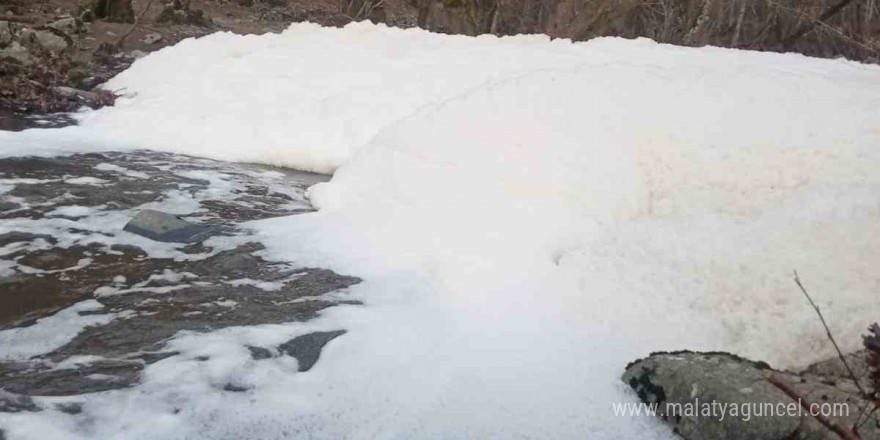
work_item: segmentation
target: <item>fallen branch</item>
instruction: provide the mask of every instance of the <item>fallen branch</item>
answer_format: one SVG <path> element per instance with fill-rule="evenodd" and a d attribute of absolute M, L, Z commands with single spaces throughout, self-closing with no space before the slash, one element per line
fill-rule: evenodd
<path fill-rule="evenodd" d="M 766 380 L 780 390 L 793 400 L 799 402 L 800 406 L 804 409 L 821 424 L 844 440 L 862 440 L 862 438 L 854 431 L 841 426 L 837 423 L 821 414 L 814 414 L 814 404 L 809 402 L 807 398 L 781 379 L 775 374 L 771 374 Z"/>

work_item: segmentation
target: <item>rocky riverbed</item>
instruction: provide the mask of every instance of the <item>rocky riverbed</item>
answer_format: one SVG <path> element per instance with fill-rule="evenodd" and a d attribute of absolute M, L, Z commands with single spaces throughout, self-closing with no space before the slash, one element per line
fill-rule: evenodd
<path fill-rule="evenodd" d="M 346 296 L 345 289 L 361 280 L 320 268 L 302 267 L 291 261 L 269 261 L 260 254 L 263 246 L 241 222 L 313 211 L 303 191 L 326 176 L 253 165 L 234 164 L 150 151 L 136 151 L 47 158 L 29 157 L 0 159 L 0 412 L 58 410 L 74 417 L 82 411 L 76 400 L 60 405 L 43 402 L 39 396 L 71 396 L 138 385 L 145 366 L 179 354 L 165 347 L 179 332 L 210 332 L 228 327 L 305 321 L 317 317 L 327 307 L 359 304 Z M 346 333 L 343 329 L 306 334 L 273 346 L 246 346 L 255 362 L 285 355 L 296 359 L 301 372 L 313 368 L 325 343 Z M 141 212 L 161 212 L 208 233 L 186 243 L 157 241 L 130 231 L 126 225 Z M 219 392 L 245 392 L 247 384 L 223 383 Z"/>

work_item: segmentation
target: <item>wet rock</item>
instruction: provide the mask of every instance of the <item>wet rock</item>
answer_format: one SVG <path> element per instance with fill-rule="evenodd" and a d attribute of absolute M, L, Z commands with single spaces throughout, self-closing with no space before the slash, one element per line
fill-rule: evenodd
<path fill-rule="evenodd" d="M 251 358 L 254 360 L 260 360 L 267 359 L 273 357 L 273 355 L 271 351 L 267 349 L 262 347 L 249 346 L 247 347 L 250 352 Z"/>
<path fill-rule="evenodd" d="M 91 247 L 75 246 L 67 249 L 56 249 L 32 252 L 28 253 L 18 260 L 19 264 L 29 267 L 47 271 L 60 270 L 76 266 L 84 256 L 88 249 L 97 249 L 100 247 Z"/>
<path fill-rule="evenodd" d="M 848 406 L 848 416 L 830 417 L 843 426 L 853 426 L 865 402 L 859 397 L 857 389 L 851 381 L 827 381 L 819 378 L 772 370 L 766 363 L 755 362 L 725 353 L 676 352 L 672 353 L 657 353 L 628 365 L 622 378 L 636 393 L 642 402 L 657 405 L 657 414 L 685 439 L 745 440 L 750 439 L 829 439 L 837 438 L 814 418 L 800 411 L 798 403 L 767 380 L 772 376 L 787 384 L 798 393 L 818 404 L 840 404 Z M 862 432 L 864 438 L 879 438 L 880 427 L 865 427 Z"/>
<path fill-rule="evenodd" d="M 47 27 L 55 29 L 65 33 L 68 35 L 74 35 L 85 31 L 83 24 L 83 22 L 73 17 L 68 16 L 55 21 L 48 24 Z"/>
<path fill-rule="evenodd" d="M 29 396 L 21 395 L 9 392 L 0 388 L 0 412 L 12 413 L 25 411 L 30 412 L 34 412 L 42 410 L 33 401 Z"/>
<path fill-rule="evenodd" d="M 259 173 L 267 171 L 259 166 L 226 164 L 164 153 L 133 152 L 129 153 L 80 154 L 59 158 L 42 158 L 32 157 L 0 159 L 0 173 L 6 178 L 27 180 L 34 183 L 18 183 L 13 190 L 0 196 L 0 204 L 8 202 L 14 209 L 0 212 L 0 227 L 5 226 L 4 219 L 41 219 L 60 207 L 73 205 L 93 207 L 103 215 L 118 210 L 137 208 L 146 203 L 160 203 L 165 193 L 172 191 L 194 196 L 209 192 L 209 182 L 181 176 L 179 172 L 198 169 L 223 171 L 242 190 L 212 200 L 215 209 L 200 212 L 200 220 L 225 231 L 232 231 L 236 221 L 294 214 L 309 206 L 286 197 L 266 197 L 259 209 L 251 212 L 255 217 L 240 217 L 224 206 L 239 204 L 238 200 L 250 197 L 255 193 L 270 194 L 269 186 L 282 187 L 280 180 L 262 181 L 246 173 L 250 167 Z M 108 285 L 115 276 L 124 273 L 131 285 L 143 282 L 153 274 L 162 273 L 165 269 L 197 272 L 210 277 L 222 270 L 228 271 L 223 275 L 255 278 L 280 276 L 277 270 L 249 254 L 258 250 L 258 245 L 223 253 L 210 261 L 200 260 L 198 267 L 165 259 L 151 259 L 139 248 L 127 244 L 56 247 L 56 240 L 50 235 L 18 231 L 8 226 L 11 232 L 0 235 L 0 246 L 20 243 L 7 257 L 35 268 L 61 272 L 17 274 L 0 279 L 0 327 L 30 325 L 38 319 L 91 296 L 96 289 Z M 57 229 L 53 234 L 57 236 L 76 234 L 86 241 L 93 235 L 116 236 L 119 230 L 97 232 L 86 227 L 78 228 Z M 103 182 L 99 185 L 73 184 L 66 180 L 72 176 L 93 177 Z M 181 249 L 188 254 L 212 254 L 213 250 L 198 243 Z M 116 172 L 98 170 L 100 164 L 116 163 L 123 170 Z M 319 178 L 308 174 L 302 184 L 296 183 L 299 192 Z M 77 266 L 81 259 L 89 259 L 93 262 L 75 270 L 63 270 Z"/>
<path fill-rule="evenodd" d="M 148 352 L 131 355 L 126 357 L 127 359 L 132 360 L 139 360 L 143 361 L 147 365 L 175 356 L 179 354 L 179 352 L 173 351 L 165 351 L 163 352 Z"/>
<path fill-rule="evenodd" d="M 324 346 L 332 340 L 346 333 L 345 329 L 326 332 L 317 332 L 299 336 L 283 344 L 278 347 L 281 352 L 297 359 L 298 363 L 298 371 L 303 372 L 309 371 L 317 362 Z"/>
<path fill-rule="evenodd" d="M 168 193 L 181 194 L 200 202 L 210 195 L 210 207 L 193 214 L 204 226 L 241 237 L 251 233 L 236 226 L 241 221 L 305 212 L 311 209 L 302 195 L 308 186 L 325 178 L 309 175 L 289 181 L 278 170 L 249 165 L 229 164 L 177 155 L 144 152 L 79 154 L 55 158 L 0 158 L 0 173 L 5 178 L 21 180 L 12 190 L 0 195 L 0 201 L 15 200 L 23 209 L 0 214 L 0 228 L 10 232 L 0 235 L 0 246 L 17 243 L 8 249 L 15 274 L 0 279 L 0 329 L 30 325 L 77 302 L 91 298 L 104 306 L 100 313 L 115 313 L 118 317 L 106 324 L 87 327 L 57 350 L 26 361 L 0 361 L 0 387 L 22 395 L 71 395 L 136 386 L 144 366 L 178 354 L 165 346 L 179 331 L 208 332 L 228 327 L 305 321 L 317 317 L 323 309 L 341 304 L 356 304 L 327 294 L 356 284 L 361 280 L 322 269 L 299 267 L 292 262 L 267 261 L 258 254 L 265 246 L 251 241 L 231 249 L 217 250 L 203 243 L 159 245 L 186 254 L 189 258 L 156 258 L 134 245 L 143 239 L 126 244 L 106 244 L 136 238 L 110 226 L 96 228 L 89 216 L 133 216 L 142 205 L 161 206 Z M 313 365 L 324 342 L 314 341 L 305 348 L 292 348 L 294 354 L 301 353 L 301 366 Z M 99 361 L 69 364 L 60 370 L 52 367 L 75 356 L 95 356 Z M 208 179 L 195 178 L 203 174 L 220 176 L 231 190 L 217 191 Z M 278 355 L 273 348 L 252 347 L 253 358 Z M 21 224 L 36 225 L 35 229 L 16 230 Z M 45 218 L 66 218 L 65 222 L 41 221 Z M 52 236 L 65 237 L 63 249 Z"/>
<path fill-rule="evenodd" d="M 251 286 L 236 286 L 223 282 L 223 271 L 198 278 L 206 285 L 192 285 L 163 294 L 141 293 L 131 293 L 100 298 L 100 302 L 112 310 L 133 310 L 134 315 L 124 320 L 115 320 L 103 326 L 86 328 L 67 345 L 45 356 L 55 362 L 74 355 L 90 355 L 111 358 L 128 357 L 130 353 L 157 352 L 162 350 L 165 342 L 180 331 L 206 332 L 232 326 L 271 324 L 308 320 L 317 316 L 320 311 L 338 304 L 330 300 L 300 300 L 304 296 L 318 296 L 359 282 L 356 278 L 338 276 L 326 283 L 311 285 L 306 293 L 294 288 L 303 278 L 297 278 L 279 291 L 264 291 Z"/>
<path fill-rule="evenodd" d="M 141 40 L 143 43 L 148 44 L 154 44 L 160 42 L 163 38 L 162 34 L 153 32 L 155 33 L 149 33 L 144 36 Z"/>
<path fill-rule="evenodd" d="M 76 402 L 71 402 L 69 403 L 60 403 L 55 406 L 60 411 L 66 414 L 73 415 L 82 414 L 82 403 Z"/>
<path fill-rule="evenodd" d="M 54 90 L 63 96 L 70 98 L 75 98 L 84 101 L 92 102 L 97 100 L 97 93 L 85 91 L 63 86 L 58 87 L 54 87 Z"/>
<path fill-rule="evenodd" d="M 30 242 L 37 239 L 41 239 L 53 244 L 57 242 L 55 238 L 49 235 L 41 234 L 37 234 L 14 231 L 0 234 L 0 247 L 5 246 L 11 243 L 22 242 Z"/>
<path fill-rule="evenodd" d="M 227 383 L 224 387 L 223 389 L 224 391 L 233 392 L 246 392 L 249 388 L 231 383 Z"/>
<path fill-rule="evenodd" d="M 225 273 L 228 277 L 235 278 L 242 278 L 249 273 L 252 274 L 265 262 L 251 253 L 264 249 L 264 246 L 258 243 L 249 243 L 230 250 L 221 252 L 214 256 L 199 262 L 193 266 L 193 271 L 198 274 L 206 275 L 214 272 Z"/>
<path fill-rule="evenodd" d="M 7 108 L 0 107 L 0 130 L 16 132 L 31 128 L 59 128 L 77 124 L 76 122 L 70 115 L 60 113 L 45 115 L 33 115 L 29 116 L 23 115 Z M 9 71 L 7 68 L 17 69 L 18 67 L 25 68 L 12 58 L 4 58 L 0 55 L 0 75 L 6 74 L 13 75 L 17 74 L 17 70 Z M 18 209 L 20 205 L 8 200 L 0 201 L 0 215 L 9 210 Z M 26 108 L 29 104 L 25 101 L 19 109 Z"/>
<path fill-rule="evenodd" d="M 76 368 L 54 369 L 40 363 L 5 362 L 0 364 L 0 388 L 16 394 L 32 396 L 59 396 L 83 394 L 127 387 L 138 382 L 140 377 L 140 373 L 144 366 L 143 362 L 119 360 L 102 360 L 91 363 L 81 365 Z"/>
<path fill-rule="evenodd" d="M 28 49 L 15 40 L 9 46 L 0 50 L 0 59 L 5 58 L 10 58 L 24 65 L 31 65 L 35 62 L 35 58 Z"/>
<path fill-rule="evenodd" d="M 108 248 L 95 244 L 88 246 L 73 246 L 67 249 L 57 248 L 26 252 L 17 260 L 20 264 L 39 266 L 53 271 L 48 273 L 12 276 L 0 279 L 0 326 L 27 326 L 41 318 L 73 304 L 91 297 L 95 290 L 111 282 L 110 279 L 124 272 L 133 283 L 147 279 L 152 273 L 163 270 L 169 263 L 164 260 L 143 259 L 144 254 L 138 249 L 115 246 Z M 58 271 L 56 270 L 80 266 L 79 261 L 85 258 L 90 258 L 92 263 L 76 270 Z"/>
<path fill-rule="evenodd" d="M 837 356 L 827 360 L 818 362 L 810 365 L 802 372 L 819 376 L 824 376 L 849 380 L 851 377 L 842 360 Z M 845 356 L 847 363 L 855 375 L 860 380 L 870 381 L 870 374 L 867 350 L 861 350 Z"/>
<path fill-rule="evenodd" d="M 24 45 L 33 47 L 53 53 L 59 53 L 68 49 L 70 45 L 67 39 L 49 30 L 45 30 L 23 29 L 18 38 Z"/>
<path fill-rule="evenodd" d="M 191 243 L 203 241 L 216 232 L 214 228 L 208 226 L 190 223 L 175 215 L 149 209 L 140 211 L 124 228 L 125 231 L 133 233 L 158 241 L 164 242 Z"/>

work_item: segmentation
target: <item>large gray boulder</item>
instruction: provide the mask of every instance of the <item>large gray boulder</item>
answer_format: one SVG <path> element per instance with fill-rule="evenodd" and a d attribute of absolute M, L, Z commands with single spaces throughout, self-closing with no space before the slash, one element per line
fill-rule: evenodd
<path fill-rule="evenodd" d="M 841 426 L 850 428 L 856 423 L 865 404 L 852 380 L 811 375 L 803 375 L 773 370 L 767 364 L 752 361 L 727 353 L 674 352 L 670 353 L 658 353 L 632 363 L 627 367 L 622 380 L 634 390 L 642 402 L 657 405 L 656 415 L 672 426 L 674 431 L 686 439 L 741 440 L 834 439 L 840 438 L 824 426 L 794 399 L 769 381 L 771 376 L 787 385 L 809 403 L 818 405 L 818 411 L 839 412 L 828 417 Z M 880 428 L 873 423 L 866 423 L 860 430 L 863 439 L 880 439 Z"/>
<path fill-rule="evenodd" d="M 24 65 L 32 65 L 35 61 L 35 59 L 31 52 L 17 41 L 12 41 L 7 47 L 0 49 L 0 59 L 7 58 L 13 59 Z"/>
<path fill-rule="evenodd" d="M 140 235 L 156 241 L 166 242 L 191 243 L 203 241 L 218 231 L 212 227 L 188 222 L 175 215 L 155 210 L 143 209 L 124 227 L 125 231 Z"/>
<path fill-rule="evenodd" d="M 84 32 L 85 28 L 83 22 L 71 16 L 67 16 L 50 23 L 46 26 L 62 32 L 70 36 Z"/>
<path fill-rule="evenodd" d="M 70 46 L 68 40 L 49 30 L 36 30 L 28 28 L 22 30 L 17 39 L 26 46 L 35 47 L 53 53 L 59 53 L 67 50 Z"/>
<path fill-rule="evenodd" d="M 161 34 L 157 32 L 152 32 L 154 33 L 149 33 L 144 36 L 140 41 L 144 43 L 150 45 L 160 42 L 163 38 L 162 34 Z"/>

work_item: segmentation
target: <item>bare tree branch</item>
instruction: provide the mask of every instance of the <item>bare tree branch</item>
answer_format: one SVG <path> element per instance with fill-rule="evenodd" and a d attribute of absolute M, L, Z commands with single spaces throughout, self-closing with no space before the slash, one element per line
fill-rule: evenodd
<path fill-rule="evenodd" d="M 775 374 L 771 374 L 766 380 L 780 390 L 793 400 L 798 401 L 802 407 L 820 423 L 828 429 L 835 433 L 843 440 L 861 440 L 861 437 L 854 431 L 841 426 L 832 420 L 820 414 L 814 414 L 813 405 L 807 398 L 792 387 Z"/>
<path fill-rule="evenodd" d="M 803 285 L 798 275 L 797 271 L 794 271 L 794 281 L 816 312 L 826 332 L 826 335 L 833 345 L 839 357 L 858 390 L 863 398 L 868 399 L 868 395 L 862 387 L 859 380 L 853 372 L 846 358 L 843 354 L 831 332 L 819 308 L 815 303 Z"/>
<path fill-rule="evenodd" d="M 795 44 L 799 39 L 817 27 L 822 22 L 834 16 L 855 0 L 841 0 L 827 10 L 816 19 L 802 26 L 783 41 L 783 45 L 785 48 L 789 48 Z"/>

